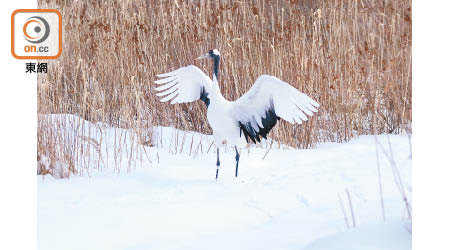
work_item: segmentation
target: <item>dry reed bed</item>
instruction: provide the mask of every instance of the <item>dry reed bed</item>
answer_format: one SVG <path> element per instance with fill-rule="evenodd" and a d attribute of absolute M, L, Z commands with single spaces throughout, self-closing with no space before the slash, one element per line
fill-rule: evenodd
<path fill-rule="evenodd" d="M 58 60 L 50 62 L 49 73 L 38 78 L 38 113 L 67 113 L 76 114 L 90 121 L 101 121 L 116 127 L 130 128 L 141 138 L 148 138 L 153 125 L 173 126 L 181 129 L 210 133 L 210 128 L 205 120 L 206 110 L 202 103 L 169 105 L 158 102 L 152 82 L 157 74 L 190 64 L 195 64 L 211 74 L 211 62 L 193 62 L 194 58 L 212 48 L 218 48 L 221 52 L 220 87 L 225 98 L 235 100 L 249 89 L 260 74 L 275 75 L 317 100 L 321 105 L 319 114 L 300 126 L 294 126 L 282 121 L 269 135 L 279 142 L 302 148 L 308 148 L 321 141 L 346 141 L 360 134 L 411 132 L 411 1 L 338 0 L 330 1 L 139 1 L 69 1 L 39 0 L 40 7 L 53 7 L 62 10 L 64 23 L 63 54 Z M 45 122 L 40 120 L 38 139 L 48 133 Z M 54 154 L 53 149 L 41 146 L 39 150 L 45 155 Z M 66 143 L 61 139 L 53 143 Z"/>

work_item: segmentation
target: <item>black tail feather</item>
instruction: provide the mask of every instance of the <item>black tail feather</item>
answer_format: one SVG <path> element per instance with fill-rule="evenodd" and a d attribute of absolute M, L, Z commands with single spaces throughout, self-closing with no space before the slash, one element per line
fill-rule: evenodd
<path fill-rule="evenodd" d="M 276 124 L 279 119 L 280 121 L 280 117 L 277 116 L 275 112 L 273 107 L 269 108 L 271 109 L 266 110 L 265 114 L 265 118 L 262 118 L 262 123 L 263 127 L 258 126 L 259 130 L 258 132 L 252 127 L 251 122 L 247 122 L 245 123 L 239 122 L 240 130 L 240 135 L 244 134 L 245 138 L 248 143 L 250 142 L 249 139 L 254 143 L 259 142 L 261 141 L 260 136 L 264 138 L 265 139 L 267 139 L 267 135 L 270 131 Z"/>

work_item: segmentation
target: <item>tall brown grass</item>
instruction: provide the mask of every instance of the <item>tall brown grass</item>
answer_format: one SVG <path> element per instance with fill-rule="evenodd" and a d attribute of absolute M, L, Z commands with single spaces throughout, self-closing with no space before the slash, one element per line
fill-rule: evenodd
<path fill-rule="evenodd" d="M 220 49 L 222 57 L 219 81 L 223 95 L 228 99 L 235 100 L 249 89 L 260 74 L 275 75 L 321 103 L 320 112 L 303 125 L 293 126 L 285 122 L 279 123 L 270 134 L 274 140 L 299 148 L 308 148 L 321 141 L 346 141 L 361 134 L 411 132 L 411 1 L 336 0 L 324 1 L 265 1 L 261 0 L 247 1 L 149 1 L 125 0 L 88 1 L 38 0 L 40 8 L 58 8 L 63 13 L 63 55 L 57 60 L 49 62 L 49 73 L 38 77 L 38 113 L 67 113 L 76 114 L 90 121 L 100 121 L 116 127 L 130 128 L 143 138 L 147 137 L 151 127 L 155 125 L 173 126 L 181 129 L 212 133 L 206 121 L 206 109 L 202 103 L 171 105 L 159 102 L 155 94 L 153 82 L 156 75 L 193 63 L 211 74 L 211 61 L 199 62 L 192 60 L 212 48 Z M 38 131 L 39 139 L 48 132 L 43 124 Z M 41 147 L 42 154 L 48 154 L 50 149 Z"/>

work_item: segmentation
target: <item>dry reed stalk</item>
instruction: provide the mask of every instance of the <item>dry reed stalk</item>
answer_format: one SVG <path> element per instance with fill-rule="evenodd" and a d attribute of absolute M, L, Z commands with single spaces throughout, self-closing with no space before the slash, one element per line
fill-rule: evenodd
<path fill-rule="evenodd" d="M 379 187 L 380 201 L 381 208 L 383 221 L 387 220 L 386 219 L 385 214 L 384 202 L 383 195 L 382 183 L 381 176 L 381 172 L 379 160 L 379 153 L 377 140 L 375 135 L 374 139 L 375 138 L 376 156 L 377 171 L 378 181 Z"/>
<path fill-rule="evenodd" d="M 393 174 L 394 180 L 401 196 L 405 206 L 407 213 L 409 219 L 413 218 L 412 217 L 411 212 L 411 206 L 407 196 L 399 170 L 395 161 L 391 143 L 389 136 L 387 138 L 389 148 L 389 152 L 385 149 L 383 145 L 378 141 L 377 137 L 375 137 L 376 143 L 379 145 L 390 164 Z M 410 158 L 408 157 L 407 161 Z"/>
<path fill-rule="evenodd" d="M 356 227 L 356 223 L 353 207 L 351 200 L 351 197 L 349 192 L 347 188 L 346 188 L 345 192 L 346 190 L 346 192 L 349 204 L 349 206 L 352 218 L 353 226 L 354 229 Z"/>
<path fill-rule="evenodd" d="M 341 210 L 343 214 L 346 224 L 346 225 L 349 230 L 350 226 L 349 223 L 345 210 L 340 194 L 338 192 L 338 198 Z"/>

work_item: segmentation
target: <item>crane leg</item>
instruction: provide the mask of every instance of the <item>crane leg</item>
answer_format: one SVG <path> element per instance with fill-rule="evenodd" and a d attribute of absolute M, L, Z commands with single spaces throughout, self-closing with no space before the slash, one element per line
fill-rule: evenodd
<path fill-rule="evenodd" d="M 219 148 L 217 148 L 217 160 L 216 167 L 217 165 L 216 172 L 216 181 L 218 177 L 219 168 L 220 166 L 219 153 Z"/>
<path fill-rule="evenodd" d="M 235 158 L 236 160 L 236 166 L 235 177 L 239 176 L 238 175 L 238 168 L 240 155 L 237 149 L 237 146 L 235 146 L 236 154 Z"/>

